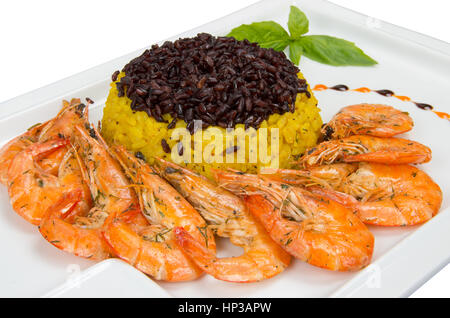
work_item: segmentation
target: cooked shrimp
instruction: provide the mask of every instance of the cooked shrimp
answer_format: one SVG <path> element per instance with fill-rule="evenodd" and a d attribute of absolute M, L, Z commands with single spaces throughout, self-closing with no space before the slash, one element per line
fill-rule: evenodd
<path fill-rule="evenodd" d="M 325 140 L 343 138 L 353 135 L 368 135 L 378 137 L 390 137 L 410 131 L 414 125 L 411 117 L 406 113 L 387 105 L 375 104 L 358 104 L 342 108 L 321 130 Z"/>
<path fill-rule="evenodd" d="M 72 99 L 71 102 L 63 101 L 63 107 L 56 117 L 42 124 L 38 124 L 32 127 L 26 132 L 10 141 L 0 149 L 0 183 L 7 185 L 7 172 L 12 159 L 21 151 L 32 144 L 38 142 L 44 142 L 57 137 L 64 138 L 64 136 L 72 136 L 75 125 L 83 123 L 87 121 L 87 108 L 82 107 L 79 99 Z M 60 163 L 64 156 L 67 150 L 64 146 L 40 158 L 36 163 L 46 172 L 56 175 L 58 171 Z"/>
<path fill-rule="evenodd" d="M 75 98 L 70 101 L 70 103 L 64 99 L 62 108 L 59 112 L 56 117 L 51 120 L 49 125 L 46 125 L 42 131 L 39 136 L 39 141 L 43 142 L 47 140 L 56 136 L 59 136 L 63 138 L 67 138 L 73 141 L 76 126 L 80 126 L 88 124 L 88 109 L 85 105 L 81 103 L 80 99 Z"/>
<path fill-rule="evenodd" d="M 6 185 L 8 184 L 7 179 L 8 170 L 12 160 L 17 154 L 29 146 L 37 141 L 40 133 L 45 126 L 48 122 L 42 124 L 38 124 L 32 127 L 27 131 L 21 135 L 13 139 L 3 146 L 0 150 L 0 183 Z"/>
<path fill-rule="evenodd" d="M 360 163 L 356 166 L 350 164 L 346 173 L 341 163 L 336 171 L 335 177 L 330 183 L 326 175 L 319 173 L 321 169 L 327 170 L 334 169 L 336 165 L 314 167 L 310 173 L 313 177 L 310 185 L 314 185 L 311 190 L 336 201 L 354 210 L 364 223 L 388 226 L 399 226 L 420 224 L 428 220 L 438 213 L 442 200 L 442 192 L 439 186 L 424 172 L 412 166 L 406 165 L 386 165 L 371 163 Z M 281 172 L 282 177 L 285 181 L 296 180 L 305 184 L 305 172 L 300 170 L 301 180 L 297 179 L 295 170 Z"/>
<path fill-rule="evenodd" d="M 63 106 L 57 116 L 50 121 L 48 125 L 45 126 L 39 136 L 38 141 L 43 142 L 51 138 L 55 138 L 56 136 L 68 139 L 72 142 L 74 141 L 75 129 L 76 125 L 88 125 L 88 109 L 78 98 L 74 98 L 69 102 L 63 99 Z M 46 171 L 56 175 L 59 170 L 60 164 L 68 150 L 63 148 L 39 160 L 38 164 Z"/>
<path fill-rule="evenodd" d="M 118 256 L 145 273 L 159 280 L 174 281 L 192 280 L 198 277 L 203 271 L 186 255 L 182 251 L 176 243 L 173 228 L 182 226 L 193 238 L 198 244 L 211 253 L 215 253 L 215 240 L 212 232 L 198 213 L 176 190 L 154 172 L 151 167 L 133 156 L 122 147 L 115 147 L 114 151 L 120 160 L 137 191 L 140 202 L 140 206 L 144 216 L 149 221 L 149 226 L 133 229 L 129 223 L 134 223 L 134 220 L 126 222 L 119 217 L 115 218 L 108 226 L 105 232 L 105 238 Z"/>
<path fill-rule="evenodd" d="M 80 154 L 87 170 L 90 189 L 99 218 L 84 219 L 84 226 L 89 227 L 96 228 L 102 225 L 105 218 L 110 214 L 116 215 L 128 210 L 137 205 L 138 202 L 134 191 L 129 188 L 129 183 L 119 163 L 111 154 L 108 146 L 99 133 L 95 128 L 86 129 L 86 127 L 76 126 L 76 142 L 80 148 Z"/>
<path fill-rule="evenodd" d="M 218 279 L 235 282 L 249 282 L 258 281 L 272 277 L 282 272 L 290 264 L 290 256 L 270 238 L 264 229 L 249 212 L 241 199 L 230 192 L 218 186 L 204 177 L 165 160 L 158 159 L 158 173 L 172 184 L 200 213 L 217 235 L 229 238 L 233 244 L 244 249 L 243 255 L 236 257 L 219 258 L 200 244 L 182 228 L 177 228 L 175 232 L 178 243 L 184 250 L 204 271 Z"/>
<path fill-rule="evenodd" d="M 79 148 L 80 157 L 79 166 L 82 176 L 85 169 L 87 176 L 82 179 L 87 179 L 94 205 L 88 212 L 73 216 L 71 219 L 66 219 L 67 214 L 58 209 L 50 210 L 40 225 L 40 232 L 45 238 L 58 248 L 82 257 L 99 260 L 107 258 L 113 253 L 104 240 L 103 233 L 105 226 L 105 221 L 109 216 L 113 217 L 121 213 L 137 213 L 138 205 L 136 197 L 127 180 L 118 162 L 109 154 L 107 146 L 94 127 L 88 131 L 85 126 L 76 126 L 75 142 Z M 76 178 L 79 173 L 75 165 L 66 166 L 68 177 Z"/>
<path fill-rule="evenodd" d="M 80 99 L 73 99 L 70 104 L 64 100 L 62 109 L 56 117 L 43 124 L 36 126 L 4 147 L 0 156 L 3 170 L 8 165 L 8 172 L 6 176 L 13 208 L 22 216 L 32 223 L 38 225 L 50 205 L 54 204 L 64 192 L 78 187 L 78 182 L 74 188 L 70 182 L 66 182 L 58 176 L 62 161 L 65 161 L 63 166 L 69 162 L 64 158 L 68 152 L 67 144 L 69 140 L 64 140 L 65 134 L 69 136 L 73 135 L 75 125 L 87 122 L 86 113 L 84 107 L 80 107 Z M 36 191 L 32 190 L 36 187 L 36 181 L 38 186 Z M 64 173 L 60 177 L 65 178 Z M 78 205 L 77 211 L 82 205 Z M 45 201 L 40 202 L 40 198 Z"/>
<path fill-rule="evenodd" d="M 73 214 L 73 211 L 80 203 L 83 204 L 82 191 L 76 190 L 64 194 L 61 199 L 51 206 L 43 219 L 39 228 L 40 232 L 46 240 L 56 247 L 60 249 L 73 254 L 79 256 L 95 260 L 102 260 L 111 257 L 111 251 L 103 238 L 100 231 L 76 226 L 64 219 L 66 216 Z"/>
<path fill-rule="evenodd" d="M 261 222 L 272 238 L 276 242 L 290 254 L 312 265 L 332 270 L 357 270 L 369 264 L 372 255 L 374 240 L 373 236 L 363 223 L 349 210 L 343 206 L 331 200 L 298 187 L 268 179 L 262 176 L 245 174 L 238 172 L 230 172 L 216 171 L 216 178 L 222 186 L 240 195 L 247 195 L 246 202 L 252 214 Z"/>
<path fill-rule="evenodd" d="M 58 178 L 41 169 L 36 163 L 38 158 L 46 155 L 66 145 L 67 141 L 63 139 L 59 138 L 54 140 L 50 140 L 44 143 L 35 143 L 29 146 L 17 154 L 11 162 L 7 173 L 8 189 L 11 204 L 14 210 L 25 219 L 33 224 L 38 225 L 47 209 L 59 199 L 62 193 Z"/>
<path fill-rule="evenodd" d="M 304 166 L 310 166 L 335 163 L 336 162 L 373 162 L 389 164 L 393 163 L 397 164 L 424 163 L 431 160 L 431 150 L 426 146 L 414 141 L 398 138 L 383 138 L 360 135 L 356 135 L 345 138 L 324 142 L 309 150 L 307 150 L 305 155 L 300 159 Z"/>

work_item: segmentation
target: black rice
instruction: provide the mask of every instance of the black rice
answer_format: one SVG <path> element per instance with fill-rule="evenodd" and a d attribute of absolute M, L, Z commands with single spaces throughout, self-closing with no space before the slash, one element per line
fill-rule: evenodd
<path fill-rule="evenodd" d="M 160 122 L 166 122 L 162 115 L 169 114 L 175 119 L 169 123 L 169 128 L 173 128 L 177 119 L 186 121 L 189 131 L 194 132 L 193 120 L 203 120 L 203 128 L 214 125 L 226 128 L 231 128 L 240 123 L 256 128 L 273 113 L 295 112 L 295 100 L 298 93 L 304 93 L 309 97 L 306 81 L 297 77 L 299 70 L 293 63 L 288 60 L 283 52 L 278 52 L 272 49 L 264 49 L 246 40 L 241 41 L 228 37 L 214 37 L 210 34 L 202 33 L 193 38 L 186 38 L 171 42 L 167 41 L 162 46 L 154 45 L 140 56 L 129 62 L 122 71 L 126 74 L 116 83 L 120 97 L 125 95 L 132 100 L 131 107 L 134 111 L 143 111 Z M 112 76 L 113 81 L 117 80 L 119 74 L 117 70 Z"/>
<path fill-rule="evenodd" d="M 171 153 L 171 149 L 169 145 L 165 139 L 162 139 L 161 141 L 162 149 L 167 153 Z"/>

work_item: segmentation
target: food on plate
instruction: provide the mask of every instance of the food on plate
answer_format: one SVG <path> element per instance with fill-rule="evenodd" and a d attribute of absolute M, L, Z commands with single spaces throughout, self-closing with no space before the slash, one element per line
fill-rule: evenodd
<path fill-rule="evenodd" d="M 321 130 L 325 140 L 344 138 L 353 135 L 366 135 L 378 137 L 390 137 L 410 131 L 413 127 L 413 121 L 409 114 L 398 110 L 389 105 L 371 104 L 360 104 L 343 107 Z"/>
<path fill-rule="evenodd" d="M 253 127 L 258 135 L 261 128 L 268 128 L 268 134 L 259 138 L 258 143 L 267 142 L 270 153 L 271 128 L 279 128 L 279 165 L 284 168 L 291 167 L 293 161 L 307 149 L 316 143 L 322 123 L 317 102 L 299 71 L 281 52 L 261 48 L 255 44 L 230 38 L 200 34 L 196 37 L 183 39 L 154 46 L 126 65 L 119 75 L 115 74 L 104 110 L 102 122 L 102 134 L 108 142 L 122 144 L 130 151 L 141 152 L 152 165 L 156 156 L 171 161 L 173 151 L 181 156 L 198 144 L 202 152 L 212 143 L 206 132 L 219 132 L 225 137 L 227 128 L 243 129 Z M 260 168 L 269 164 L 263 161 L 259 152 L 256 161 L 251 163 L 249 141 L 242 149 L 227 145 L 224 138 L 221 150 L 215 149 L 223 159 L 223 163 L 207 163 L 207 159 L 196 162 L 194 149 L 190 150 L 190 158 L 179 163 L 193 170 L 211 178 L 211 169 L 233 168 L 248 172 L 257 172 Z M 194 143 L 183 144 L 182 136 L 172 136 L 176 128 L 187 128 L 193 136 Z M 227 162 L 226 155 L 244 150 L 245 162 Z M 196 128 L 194 120 L 202 120 L 202 126 Z"/>
<path fill-rule="evenodd" d="M 197 244 L 209 252 L 215 254 L 216 247 L 213 233 L 199 213 L 170 185 L 155 173 L 152 168 L 141 159 L 137 158 L 122 147 L 115 147 L 114 152 L 124 168 L 139 198 L 139 204 L 142 214 L 138 217 L 142 220 L 142 216 L 148 221 L 138 227 L 135 219 L 125 220 L 119 215 L 108 224 L 105 233 L 105 238 L 114 251 L 116 255 L 145 273 L 159 280 L 172 281 L 185 281 L 197 278 L 203 271 L 195 264 L 195 259 L 188 258 L 176 243 L 175 238 L 174 227 L 183 227 Z"/>
<path fill-rule="evenodd" d="M 310 167 L 303 170 L 283 170 L 273 171 L 272 177 L 290 184 L 304 185 L 311 191 L 329 198 L 346 206 L 357 214 L 364 223 L 377 225 L 392 226 L 416 225 L 427 221 L 437 214 L 442 202 L 442 192 L 439 186 L 424 172 L 415 167 L 408 165 L 389 165 L 359 162 L 350 164 L 342 163 Z"/>
<path fill-rule="evenodd" d="M 391 137 L 383 138 L 364 135 L 354 135 L 349 137 L 323 142 L 308 150 L 306 154 L 301 158 L 300 162 L 305 166 L 309 166 L 334 163 L 339 162 L 359 162 L 363 161 L 390 164 L 402 164 L 425 163 L 431 161 L 431 152 L 430 148 L 417 142 L 405 139 Z"/>
<path fill-rule="evenodd" d="M 370 224 L 395 226 L 419 224 L 428 220 L 438 212 L 442 199 L 441 189 L 423 171 L 408 165 L 399 165 L 391 158 L 412 158 L 424 162 L 431 159 L 431 152 L 427 146 L 400 138 L 354 135 L 322 142 L 300 160 L 306 163 L 318 149 L 330 157 L 320 158 L 301 170 L 265 169 L 263 174 L 252 174 L 237 170 L 211 169 L 219 185 L 195 172 L 158 157 L 155 166 L 149 165 L 141 152 L 131 153 L 122 146 L 107 144 L 95 127 L 88 126 L 87 110 L 76 100 L 71 104 L 66 102 L 58 116 L 43 125 L 37 126 L 4 146 L 0 151 L 2 164 L 1 171 L 6 171 L 6 181 L 14 208 L 39 227 L 41 234 L 51 243 L 62 250 L 95 260 L 118 256 L 157 280 L 182 281 L 195 279 L 205 272 L 219 279 L 236 282 L 260 281 L 281 273 L 289 264 L 290 254 L 315 266 L 338 271 L 357 270 L 369 264 L 373 251 L 374 237 L 362 222 Z M 242 256 L 221 258 L 216 255 L 214 235 L 230 238 L 232 243 L 245 249 Z M 365 126 L 358 121 L 333 120 L 333 131 L 355 131 L 354 126 Z M 364 155 L 333 149 L 332 143 L 365 150 Z M 40 204 L 33 204 L 24 212 L 16 207 L 30 198 L 38 198 Z M 371 112 L 399 113 L 382 105 L 371 105 Z M 397 134 L 395 123 L 390 122 L 383 135 Z M 384 124 L 375 117 L 374 124 L 369 120 L 368 127 L 380 127 Z M 390 158 L 382 164 L 370 162 L 372 155 L 376 160 Z M 395 116 L 399 122 L 410 122 L 404 115 Z M 340 160 L 356 162 L 352 163 L 333 163 Z"/>
<path fill-rule="evenodd" d="M 37 226 L 42 236 L 57 248 L 76 255 L 98 261 L 113 257 L 118 257 L 156 280 L 175 282 L 195 280 L 205 273 L 219 280 L 247 283 L 265 280 L 283 273 L 291 263 L 292 256 L 315 266 L 334 271 L 360 270 L 371 263 L 375 239 L 366 225 L 403 226 L 424 223 L 438 213 L 442 200 L 442 190 L 424 171 L 409 165 L 431 161 L 431 150 L 425 145 L 395 136 L 412 130 L 414 124 L 410 115 L 387 105 L 359 104 L 345 107 L 323 126 L 316 100 L 299 69 L 280 52 L 289 45 L 291 59 L 297 64 L 301 55 L 330 65 L 372 65 L 376 63 L 351 42 L 327 36 L 308 36 L 308 19 L 297 7 L 290 7 L 289 34 L 275 22 L 261 22 L 234 28 L 229 37 L 216 37 L 205 33 L 152 47 L 114 73 L 101 124 L 93 126 L 88 119 L 89 97 L 85 106 L 78 98 L 64 103 L 56 117 L 35 126 L 0 148 L 0 182 L 7 187 L 13 209 L 26 220 Z M 232 244 L 244 250 L 240 256 L 221 257 L 216 246 L 216 236 L 229 239 Z M 392 90 L 377 90 L 377 94 L 393 96 Z M 337 90 L 349 90 L 344 84 L 329 88 Z M 272 30 L 262 39 L 258 30 Z"/>
<path fill-rule="evenodd" d="M 323 196 L 315 194 L 305 189 L 267 178 L 262 175 L 246 174 L 232 171 L 228 172 L 218 171 L 215 176 L 220 185 L 237 194 L 247 196 L 246 201 L 252 214 L 260 221 L 274 241 L 295 257 L 312 265 L 332 270 L 346 271 L 359 269 L 369 264 L 372 256 L 374 241 L 374 237 L 368 229 L 353 212 L 342 205 Z"/>
<path fill-rule="evenodd" d="M 238 197 L 201 175 L 164 160 L 158 159 L 156 168 L 159 174 L 175 187 L 197 210 L 208 223 L 209 227 L 220 237 L 229 238 L 234 245 L 242 247 L 244 251 L 242 255 L 234 257 L 224 257 L 220 258 L 200 244 L 182 227 L 177 227 L 175 231 L 177 242 L 190 257 L 207 273 L 218 279 L 234 282 L 252 282 L 267 279 L 280 273 L 289 265 L 291 257 L 278 245 L 274 242 L 259 223 L 249 212 L 244 202 Z"/>

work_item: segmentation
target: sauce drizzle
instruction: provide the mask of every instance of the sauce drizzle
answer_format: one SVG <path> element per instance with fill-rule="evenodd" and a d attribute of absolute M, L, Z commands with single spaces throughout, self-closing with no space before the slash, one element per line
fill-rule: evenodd
<path fill-rule="evenodd" d="M 317 84 L 311 89 L 314 91 L 323 91 L 329 89 L 342 92 L 347 91 L 354 91 L 364 93 L 374 92 L 380 95 L 387 97 L 394 97 L 402 101 L 414 103 L 418 108 L 429 111 L 433 111 L 436 115 L 443 119 L 446 119 L 450 121 L 450 114 L 444 112 L 434 111 L 432 105 L 426 103 L 418 102 L 413 101 L 409 96 L 396 95 L 392 90 L 387 89 L 373 90 L 369 88 L 365 87 L 361 87 L 353 89 L 350 89 L 347 85 L 341 84 L 336 85 L 329 87 L 323 84 Z"/>
<path fill-rule="evenodd" d="M 339 84 L 341 85 L 336 85 L 329 88 L 337 91 L 348 91 L 349 89 L 349 87 L 345 85 Z"/>

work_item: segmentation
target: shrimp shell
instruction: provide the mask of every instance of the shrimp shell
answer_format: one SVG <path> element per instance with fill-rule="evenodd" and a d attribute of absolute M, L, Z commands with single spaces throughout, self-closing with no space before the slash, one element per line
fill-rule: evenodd
<path fill-rule="evenodd" d="M 245 174 L 238 172 L 228 172 L 218 171 L 215 179 L 225 188 L 237 194 L 245 196 L 251 213 L 260 221 L 274 241 L 289 253 L 297 258 L 319 267 L 338 271 L 357 270 L 369 264 L 373 251 L 374 237 L 356 215 L 342 205 L 330 200 L 326 197 L 315 194 L 302 188 L 255 175 Z"/>
<path fill-rule="evenodd" d="M 372 162 L 389 164 L 394 163 L 396 164 L 425 163 L 431 160 L 431 152 L 430 148 L 417 142 L 405 139 L 397 138 L 383 138 L 360 135 L 356 135 L 348 137 L 324 142 L 306 151 L 305 155 L 300 159 L 304 167 L 342 162 Z"/>
<path fill-rule="evenodd" d="M 265 177 L 291 184 L 300 184 L 308 188 L 312 191 L 342 204 L 355 211 L 364 223 L 368 224 L 388 226 L 396 226 L 415 225 L 425 222 L 438 213 L 442 202 L 442 192 L 439 186 L 424 172 L 415 167 L 408 165 L 386 165 L 374 163 L 361 163 L 354 164 L 335 164 L 310 167 L 303 170 L 293 170 L 281 169 L 271 172 L 274 174 Z"/>
<path fill-rule="evenodd" d="M 342 108 L 321 130 L 325 140 L 344 138 L 353 135 L 368 135 L 378 137 L 390 137 L 410 131 L 413 127 L 414 123 L 409 114 L 396 109 L 391 106 L 378 104 L 358 104 Z"/>

